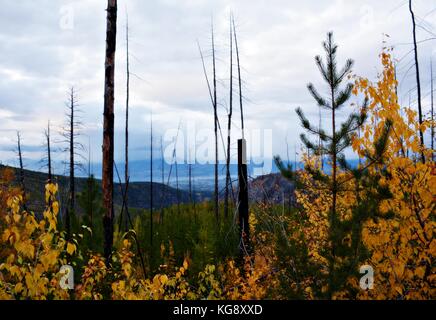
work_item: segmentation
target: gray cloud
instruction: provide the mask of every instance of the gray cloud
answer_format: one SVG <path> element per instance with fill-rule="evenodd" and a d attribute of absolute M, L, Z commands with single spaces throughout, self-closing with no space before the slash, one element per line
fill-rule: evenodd
<path fill-rule="evenodd" d="M 177 128 L 179 121 L 194 121 L 198 128 L 211 128 L 213 124 L 210 102 L 196 43 L 197 38 L 203 48 L 210 71 L 210 21 L 213 13 L 217 46 L 220 107 L 219 114 L 224 125 L 228 95 L 228 17 L 231 9 L 236 18 L 243 69 L 246 125 L 248 129 L 273 129 L 273 154 L 286 154 L 286 135 L 291 146 L 299 143 L 300 126 L 294 110 L 298 105 L 304 109 L 309 117 L 317 121 L 318 111 L 306 88 L 307 82 L 312 82 L 324 93 L 325 88 L 314 62 L 314 56 L 322 53 L 321 44 L 327 31 L 333 30 L 339 46 L 339 64 L 349 57 L 355 60 L 354 73 L 374 78 L 380 68 L 378 56 L 383 45 L 395 45 L 395 58 L 403 58 L 398 64 L 401 102 L 408 103 L 410 89 L 412 106 L 417 98 L 414 89 L 414 70 L 409 70 L 411 63 L 411 30 L 409 13 L 405 1 L 300 1 L 278 0 L 273 1 L 225 0 L 164 0 L 148 1 L 132 0 L 127 2 L 119 1 L 118 43 L 116 69 L 116 156 L 122 159 L 125 87 L 125 2 L 129 13 L 131 55 L 131 70 L 136 76 L 131 77 L 131 136 L 132 158 L 143 159 L 142 147 L 148 146 L 149 116 L 152 111 L 157 138 L 166 129 Z M 91 141 L 93 158 L 98 161 L 100 153 L 102 119 L 105 33 L 105 1 L 95 0 L 60 1 L 4 0 L 0 14 L 0 151 L 0 158 L 4 160 L 14 158 L 7 146 L 13 144 L 16 130 L 21 130 L 24 142 L 34 158 L 40 157 L 38 149 L 43 139 L 42 133 L 49 118 L 56 132 L 63 123 L 67 88 L 73 85 L 77 87 L 85 125 L 83 141 L 86 146 Z M 429 1 L 416 0 L 415 5 L 419 23 L 418 36 L 421 41 L 435 36 L 436 9 Z M 419 48 L 425 109 L 429 106 L 429 56 L 435 57 L 435 40 L 421 43 Z M 61 27 L 72 13 L 72 29 Z M 234 127 L 239 128 L 238 106 L 235 105 Z"/>

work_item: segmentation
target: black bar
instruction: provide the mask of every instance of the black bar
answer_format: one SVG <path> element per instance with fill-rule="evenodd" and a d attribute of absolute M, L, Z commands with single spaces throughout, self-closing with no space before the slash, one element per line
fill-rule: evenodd
<path fill-rule="evenodd" d="M 240 246 L 241 254 L 244 255 L 249 252 L 249 217 L 248 194 L 248 188 L 246 154 L 246 150 L 245 139 L 238 139 L 238 171 L 239 191 L 238 198 L 239 206 L 238 204 L 239 222 L 240 234 L 242 241 L 240 242 Z"/>
<path fill-rule="evenodd" d="M 204 300 L 196 301 L 73 301 L 0 301 L 0 309 L 4 315 L 9 313 L 18 319 L 39 314 L 41 319 L 81 319 L 88 318 L 103 319 L 107 318 L 116 319 L 190 319 L 253 319 L 257 320 L 270 319 L 310 319 L 316 316 L 316 319 L 326 318 L 343 319 L 355 319 L 357 314 L 363 314 L 365 318 L 370 320 L 384 318 L 388 319 L 401 318 L 408 315 L 414 315 L 418 312 L 431 314 L 435 306 L 434 301 L 332 301 L 325 300 L 311 301 L 296 300 L 292 301 L 274 301 L 270 300 L 260 301 L 210 301 Z"/>

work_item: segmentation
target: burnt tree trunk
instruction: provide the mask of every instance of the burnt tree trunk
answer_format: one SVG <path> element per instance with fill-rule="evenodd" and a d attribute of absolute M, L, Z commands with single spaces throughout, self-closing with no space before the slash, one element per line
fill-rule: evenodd
<path fill-rule="evenodd" d="M 249 218 L 248 195 L 248 180 L 246 154 L 246 139 L 238 139 L 238 175 L 239 187 L 238 208 L 239 218 L 240 240 L 240 252 L 242 256 L 249 254 Z"/>
<path fill-rule="evenodd" d="M 52 174 L 51 157 L 51 153 L 50 134 L 50 121 L 48 121 L 47 130 L 45 133 L 46 138 L 47 158 L 47 162 L 48 178 L 47 180 L 49 184 L 50 183 L 52 182 Z"/>
<path fill-rule="evenodd" d="M 225 217 L 228 217 L 229 209 L 229 189 L 231 181 L 230 168 L 230 155 L 231 133 L 231 123 L 233 108 L 232 103 L 233 105 L 233 45 L 232 32 L 231 19 L 230 21 L 230 82 L 229 103 L 228 124 L 227 145 L 226 168 L 226 183 L 225 188 L 224 209 Z"/>
<path fill-rule="evenodd" d="M 176 184 L 176 189 L 177 207 L 177 211 L 180 216 L 181 211 L 180 208 L 180 194 L 179 183 L 178 166 L 177 158 L 175 158 L 175 166 Z"/>
<path fill-rule="evenodd" d="M 160 139 L 161 159 L 161 173 L 162 189 L 160 197 L 160 219 L 159 219 L 161 224 L 163 223 L 164 209 L 163 200 L 164 202 L 165 188 L 165 183 L 164 179 L 165 175 L 164 166 L 164 159 L 163 144 L 162 135 Z"/>
<path fill-rule="evenodd" d="M 105 64 L 104 104 L 103 143 L 102 186 L 104 215 L 103 219 L 104 235 L 104 255 L 106 259 L 106 264 L 110 263 L 113 241 L 113 221 L 114 217 L 113 196 L 113 174 L 114 152 L 114 79 L 115 61 L 116 39 L 117 5 L 117 0 L 108 0 L 107 15 L 106 45 Z"/>
<path fill-rule="evenodd" d="M 66 218 L 65 222 L 66 226 L 67 239 L 71 238 L 71 217 L 74 213 L 75 205 L 75 162 L 74 157 L 75 143 L 74 139 L 75 135 L 74 130 L 75 127 L 74 122 L 74 118 L 75 102 L 74 89 L 72 86 L 70 93 L 70 103 L 69 110 L 70 108 L 69 121 L 69 130 L 68 134 L 69 150 L 69 184 L 68 201 L 68 205 L 66 213 Z"/>
<path fill-rule="evenodd" d="M 25 180 L 24 169 L 22 153 L 21 144 L 21 135 L 19 131 L 17 131 L 17 146 L 19 165 L 19 172 L 20 186 L 22 191 L 23 197 L 23 207 L 26 211 L 27 210 L 26 201 L 26 195 L 27 197 L 26 191 Z"/>
<path fill-rule="evenodd" d="M 212 27 L 212 45 L 213 67 L 213 98 L 214 120 L 214 125 L 215 147 L 215 152 L 214 181 L 214 211 L 217 222 L 219 219 L 219 201 L 218 196 L 219 198 L 218 189 L 219 189 L 218 184 L 218 160 L 219 162 L 218 155 L 218 127 L 217 129 L 218 124 L 217 103 L 217 94 L 216 73 L 216 69 L 215 48 L 214 37 L 213 24 Z"/>
<path fill-rule="evenodd" d="M 232 16 L 233 32 L 235 44 L 235 47 L 237 63 L 238 75 L 239 95 L 240 113 L 241 119 L 241 123 L 242 139 L 244 139 L 244 118 L 243 114 L 242 85 L 241 75 L 240 62 L 239 51 L 237 39 L 236 30 L 234 20 Z"/>
<path fill-rule="evenodd" d="M 153 130 L 152 117 L 151 115 L 150 122 L 150 258 L 152 258 L 153 244 Z M 150 264 L 152 261 L 152 259 L 150 259 Z"/>
<path fill-rule="evenodd" d="M 416 32 L 416 26 L 414 13 L 412 7 L 412 0 L 409 0 L 409 10 L 411 15 L 413 28 L 413 33 L 414 55 L 416 73 L 417 91 L 418 114 L 418 116 L 419 124 L 422 125 L 423 121 L 422 111 L 421 98 L 421 90 L 419 70 L 418 55 L 417 47 Z M 421 147 L 423 148 L 424 146 L 424 135 L 422 129 L 419 130 Z M 424 153 L 425 152 L 421 151 L 421 160 L 424 164 L 425 162 L 425 158 Z"/>
<path fill-rule="evenodd" d="M 192 172 L 191 155 L 191 151 L 189 148 L 188 170 L 188 181 L 189 199 L 190 203 L 192 204 L 193 199 L 192 194 Z"/>
<path fill-rule="evenodd" d="M 127 186 L 127 182 L 129 179 L 129 159 L 128 155 L 129 137 L 128 133 L 129 123 L 129 100 L 130 78 L 129 53 L 129 38 L 128 17 L 126 13 L 126 93 L 125 128 L 125 186 Z M 124 216 L 124 228 L 126 232 L 128 229 L 128 223 L 127 215 Z M 125 194 L 125 207 L 127 212 L 128 204 L 128 193 L 126 189 Z"/>
<path fill-rule="evenodd" d="M 196 220 L 197 218 L 196 202 L 195 189 L 195 177 L 192 176 L 192 168 L 190 168 L 190 173 L 192 181 L 191 184 L 192 191 L 191 200 L 193 204 L 194 216 Z"/>
<path fill-rule="evenodd" d="M 434 91 L 433 84 L 433 78 L 432 63 L 432 59 L 431 62 L 430 68 L 431 78 L 431 141 L 432 157 L 432 161 L 434 161 L 434 147 L 435 133 L 434 114 L 434 96 L 433 89 Z"/>

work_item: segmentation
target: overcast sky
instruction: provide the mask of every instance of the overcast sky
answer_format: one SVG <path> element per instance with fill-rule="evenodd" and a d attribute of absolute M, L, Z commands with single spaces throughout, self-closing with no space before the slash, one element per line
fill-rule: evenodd
<path fill-rule="evenodd" d="M 177 128 L 180 120 L 184 129 L 195 124 L 197 129 L 213 128 L 213 114 L 197 46 L 197 39 L 204 51 L 208 72 L 211 72 L 210 43 L 211 16 L 215 26 L 219 79 L 218 94 L 220 106 L 219 112 L 222 128 L 226 127 L 226 108 L 228 104 L 229 72 L 229 15 L 232 10 L 235 18 L 241 57 L 244 103 L 247 131 L 251 133 L 255 130 L 272 130 L 272 149 L 264 157 L 270 157 L 274 154 L 286 155 L 286 136 L 292 153 L 295 145 L 299 145 L 300 125 L 293 109 L 300 105 L 311 120 L 318 122 L 318 108 L 306 89 L 307 82 L 313 82 L 320 92 L 325 92 L 326 88 L 314 62 L 314 55 L 323 54 L 321 44 L 328 31 L 332 31 L 339 46 L 338 61 L 341 66 L 347 57 L 355 60 L 354 73 L 374 79 L 380 69 L 378 57 L 384 42 L 395 47 L 395 57 L 401 59 L 398 65 L 401 103 L 408 103 L 410 89 L 412 102 L 416 99 L 411 49 L 412 33 L 407 1 L 401 0 L 375 1 L 361 1 L 219 0 L 214 1 L 194 0 L 118 1 L 118 25 L 115 78 L 116 158 L 122 160 L 125 98 L 125 40 L 126 8 L 129 16 L 131 64 L 130 118 L 131 158 L 139 160 L 148 156 L 150 112 L 153 113 L 156 145 L 166 130 Z M 93 161 L 100 161 L 102 128 L 106 0 L 3 0 L 0 16 L 0 161 L 13 164 L 16 129 L 22 132 L 25 157 L 29 159 L 40 159 L 44 128 L 49 119 L 53 125 L 52 130 L 55 135 L 63 123 L 68 89 L 71 85 L 76 87 L 84 124 L 82 141 L 87 144 L 90 136 Z M 436 3 L 428 0 L 414 0 L 414 6 L 418 22 L 418 41 L 436 37 Z M 436 60 L 436 39 L 419 43 L 419 52 L 425 111 L 429 110 L 430 73 L 429 68 L 431 55 Z M 233 122 L 235 139 L 240 136 L 239 110 L 236 103 Z M 59 154 L 56 159 L 63 160 L 64 155 Z"/>

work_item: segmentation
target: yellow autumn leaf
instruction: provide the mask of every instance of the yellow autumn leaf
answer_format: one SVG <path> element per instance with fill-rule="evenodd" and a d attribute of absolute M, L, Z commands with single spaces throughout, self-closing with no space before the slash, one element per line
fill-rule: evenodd
<path fill-rule="evenodd" d="M 188 263 L 186 259 L 184 259 L 183 266 L 183 267 L 185 270 L 188 269 Z"/>
<path fill-rule="evenodd" d="M 16 224 L 17 223 L 18 223 L 21 217 L 21 215 L 19 214 L 13 214 L 13 218 Z"/>
<path fill-rule="evenodd" d="M 419 267 L 415 270 L 415 275 L 416 275 L 421 279 L 423 279 L 425 274 L 425 267 L 423 266 Z"/>
<path fill-rule="evenodd" d="M 382 260 L 383 256 L 382 252 L 378 251 L 377 251 L 373 253 L 372 258 L 375 263 L 380 262 L 378 261 Z"/>
<path fill-rule="evenodd" d="M 58 256 L 58 254 L 59 254 L 57 250 L 51 250 L 46 253 L 42 255 L 41 254 L 40 260 L 44 269 L 47 270 L 52 266 L 56 264 Z"/>
<path fill-rule="evenodd" d="M 152 282 L 155 287 L 159 287 L 160 286 L 160 282 L 159 275 L 155 275 L 153 278 Z"/>
<path fill-rule="evenodd" d="M 59 212 L 59 203 L 56 201 L 55 200 L 52 204 L 52 210 L 54 215 L 57 215 Z"/>
<path fill-rule="evenodd" d="M 34 258 L 34 253 L 35 249 L 30 239 L 26 239 L 28 240 L 16 242 L 14 246 L 15 246 L 16 250 L 20 253 L 25 257 Z"/>
<path fill-rule="evenodd" d="M 23 284 L 20 282 L 16 284 L 15 287 L 15 291 L 16 293 L 20 293 L 23 289 Z"/>
<path fill-rule="evenodd" d="M 73 244 L 69 242 L 67 244 L 67 252 L 69 255 L 73 255 L 76 250 L 76 246 Z"/>
<path fill-rule="evenodd" d="M 168 279 L 167 275 L 163 274 L 165 275 L 161 275 L 159 278 L 160 283 L 163 285 L 168 281 Z"/>

